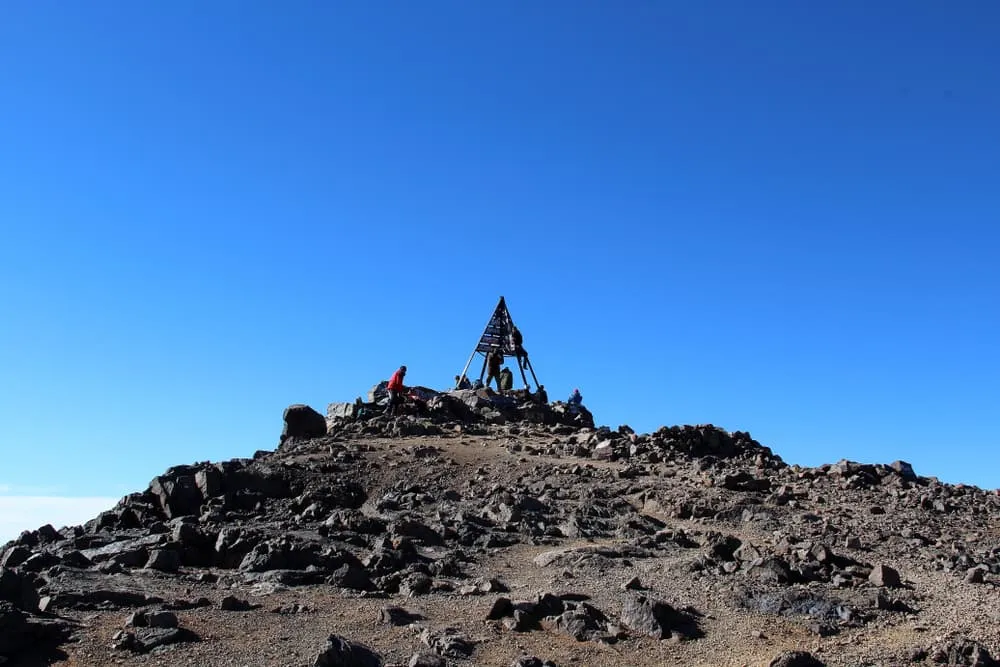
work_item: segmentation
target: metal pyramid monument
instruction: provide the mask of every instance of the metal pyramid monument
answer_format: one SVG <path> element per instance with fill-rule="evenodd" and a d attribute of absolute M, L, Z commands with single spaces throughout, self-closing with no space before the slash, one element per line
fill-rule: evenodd
<path fill-rule="evenodd" d="M 498 303 L 479 340 L 464 368 L 461 377 L 467 377 L 466 374 L 476 354 L 481 354 L 483 358 L 483 364 L 479 379 L 481 383 L 486 371 L 487 356 L 492 350 L 499 349 L 505 357 L 516 357 L 525 386 L 530 389 L 525 373 L 526 368 L 530 372 L 536 386 L 540 385 L 522 344 L 517 339 L 516 329 L 503 296 L 501 296 Z"/>

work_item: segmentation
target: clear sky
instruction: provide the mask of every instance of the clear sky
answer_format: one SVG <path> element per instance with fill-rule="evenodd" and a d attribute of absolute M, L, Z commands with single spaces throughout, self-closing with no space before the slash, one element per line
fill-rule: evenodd
<path fill-rule="evenodd" d="M 1000 486 L 998 259 L 1000 218 L 1000 5 L 993 1 L 693 2 L 260 2 L 245 0 L 151 3 L 14 0 L 0 9 L 0 496 L 111 498 L 140 489 L 170 464 L 245 456 L 276 446 L 284 406 L 354 399 L 405 362 L 410 383 L 444 388 L 460 370 L 500 295 L 505 295 L 539 374 L 555 399 L 578 387 L 600 423 L 649 431 L 663 424 L 708 423 L 751 433 L 790 462 L 812 465 L 848 458 L 869 462 L 912 461 L 918 473 L 992 488 Z"/>

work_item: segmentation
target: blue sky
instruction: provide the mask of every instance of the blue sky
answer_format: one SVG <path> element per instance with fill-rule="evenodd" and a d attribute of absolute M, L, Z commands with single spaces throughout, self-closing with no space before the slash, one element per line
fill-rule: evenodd
<path fill-rule="evenodd" d="M 411 383 L 444 387 L 464 363 L 499 295 L 505 295 L 541 378 L 555 398 L 578 386 L 600 422 L 651 431 L 662 424 L 709 422 L 749 432 L 791 462 L 910 460 L 922 475 L 998 487 L 998 248 L 1000 244 L 1000 7 L 996 3 L 728 2 L 291 3 L 239 2 L 120 3 L 9 2 L 0 7 L 0 434 L 3 496 L 114 497 L 139 489 L 170 464 L 244 456 L 275 446 L 285 405 L 351 400 L 405 362 Z"/>

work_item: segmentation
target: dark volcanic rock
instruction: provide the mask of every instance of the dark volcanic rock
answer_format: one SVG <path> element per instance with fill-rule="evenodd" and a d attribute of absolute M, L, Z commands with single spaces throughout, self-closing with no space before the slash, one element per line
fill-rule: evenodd
<path fill-rule="evenodd" d="M 803 651 L 791 651 L 782 653 L 777 656 L 769 663 L 769 667 L 824 667 L 824 663 L 814 657 L 811 653 Z"/>
<path fill-rule="evenodd" d="M 284 443 L 290 439 L 311 439 L 325 436 L 327 432 L 327 423 L 325 417 L 307 405 L 298 404 L 287 407 L 283 414 L 284 426 L 280 441 Z"/>
<path fill-rule="evenodd" d="M 0 601 L 0 658 L 14 656 L 23 651 L 37 649 L 44 645 L 57 645 L 65 640 L 73 628 L 73 624 L 61 619 L 41 618 L 28 614 L 6 601 Z"/>
<path fill-rule="evenodd" d="M 446 628 L 441 631 L 433 631 L 426 629 L 421 633 L 420 638 L 423 643 L 434 650 L 439 655 L 451 658 L 464 659 L 470 657 L 474 649 L 471 642 L 463 635 L 451 628 Z"/>
<path fill-rule="evenodd" d="M 630 594 L 626 596 L 621 617 L 622 624 L 635 632 L 659 639 L 675 636 L 686 639 L 699 637 L 703 634 L 699 628 L 696 616 L 688 611 L 678 611 L 668 604 L 642 595 Z"/>
<path fill-rule="evenodd" d="M 328 638 L 326 647 L 320 652 L 314 663 L 314 667 L 382 667 L 383 661 L 379 655 L 367 647 L 347 640 L 337 635 L 332 635 Z"/>
<path fill-rule="evenodd" d="M 403 626 L 411 624 L 423 619 L 421 615 L 412 613 L 400 607 L 390 606 L 381 608 L 379 618 L 382 623 L 395 626 Z"/>
<path fill-rule="evenodd" d="M 869 576 L 869 581 L 876 586 L 884 586 L 890 588 L 897 588 L 902 585 L 898 571 L 890 567 L 880 563 L 873 568 Z"/>
<path fill-rule="evenodd" d="M 167 628 L 151 627 L 138 628 L 133 631 L 122 631 L 114 636 L 112 648 L 128 650 L 137 653 L 146 653 L 158 647 L 174 643 L 199 641 L 199 637 L 193 632 L 187 629 L 176 627 Z"/>

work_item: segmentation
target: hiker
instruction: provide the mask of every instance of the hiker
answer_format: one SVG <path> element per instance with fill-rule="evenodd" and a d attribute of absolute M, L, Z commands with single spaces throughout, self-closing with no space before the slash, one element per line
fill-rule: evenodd
<path fill-rule="evenodd" d="M 455 375 L 455 389 L 472 389 L 472 384 L 466 375 Z"/>
<path fill-rule="evenodd" d="M 501 384 L 500 373 L 504 358 L 500 347 L 494 346 L 487 356 L 487 363 L 488 373 L 485 385 L 486 388 L 489 388 L 490 382 L 493 378 L 496 378 L 497 390 L 501 390 Z"/>
<path fill-rule="evenodd" d="M 403 383 L 407 369 L 405 365 L 401 365 L 397 371 L 392 375 L 387 386 L 389 398 L 385 414 L 391 416 L 395 413 L 396 406 L 402 403 L 403 399 L 403 392 L 407 391 Z"/>
<path fill-rule="evenodd" d="M 526 365 L 528 360 L 528 354 L 523 346 L 523 336 L 519 329 L 515 326 L 513 326 L 511 337 L 516 357 L 520 366 Z"/>
<path fill-rule="evenodd" d="M 505 366 L 501 371 L 499 377 L 499 388 L 504 392 L 512 390 L 513 386 L 513 375 L 509 368 Z"/>
<path fill-rule="evenodd" d="M 578 388 L 575 388 L 569 398 L 567 402 L 569 405 L 578 407 L 582 405 L 582 396 Z"/>
<path fill-rule="evenodd" d="M 538 389 L 535 395 L 537 401 L 541 404 L 548 404 L 548 398 L 547 393 L 543 385 L 539 385 Z"/>

